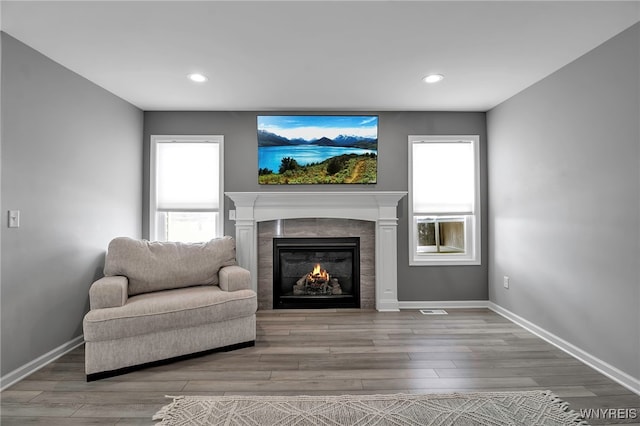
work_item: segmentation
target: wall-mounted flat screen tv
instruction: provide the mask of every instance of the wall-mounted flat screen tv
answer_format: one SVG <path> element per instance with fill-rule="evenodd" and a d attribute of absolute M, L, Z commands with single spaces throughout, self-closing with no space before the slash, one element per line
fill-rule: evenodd
<path fill-rule="evenodd" d="M 258 153 L 258 183 L 263 184 L 373 184 L 377 182 L 378 116 L 346 115 L 266 115 L 257 117 Z"/>

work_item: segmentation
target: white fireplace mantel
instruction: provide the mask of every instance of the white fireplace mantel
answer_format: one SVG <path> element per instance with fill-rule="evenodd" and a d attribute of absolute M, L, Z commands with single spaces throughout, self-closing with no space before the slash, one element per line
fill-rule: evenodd
<path fill-rule="evenodd" d="M 235 203 L 236 217 L 236 245 L 238 263 L 251 271 L 253 288 L 257 291 L 257 223 L 270 220 L 304 218 L 340 218 L 372 221 L 376 223 L 376 262 L 375 266 L 376 278 L 376 309 L 380 311 L 399 311 L 397 293 L 397 203 L 408 193 L 399 191 L 368 191 L 354 192 L 347 192 L 224 192 Z"/>

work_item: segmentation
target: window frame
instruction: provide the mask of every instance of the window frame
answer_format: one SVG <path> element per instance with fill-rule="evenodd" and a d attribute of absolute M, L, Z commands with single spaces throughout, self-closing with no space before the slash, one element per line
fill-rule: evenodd
<path fill-rule="evenodd" d="M 158 202 L 157 197 L 158 190 L 157 185 L 157 155 L 159 143 L 211 143 L 218 144 L 219 148 L 219 162 L 218 166 L 219 192 L 218 209 L 183 209 L 167 210 L 167 212 L 214 212 L 218 213 L 216 224 L 217 234 L 211 238 L 223 237 L 224 233 L 224 141 L 224 135 L 151 135 L 150 139 L 149 204 L 149 239 L 153 241 L 158 241 L 160 223 L 156 219 L 159 211 L 157 207 Z"/>
<path fill-rule="evenodd" d="M 481 211 L 479 135 L 408 135 L 408 220 L 409 266 L 424 266 L 481 265 Z M 468 215 L 452 212 L 441 214 L 414 212 L 413 163 L 414 158 L 413 149 L 414 145 L 420 143 L 455 143 L 457 142 L 468 142 L 472 144 L 474 160 L 474 192 L 472 213 Z M 418 218 L 433 218 L 464 217 L 465 253 L 436 253 L 418 252 Z"/>

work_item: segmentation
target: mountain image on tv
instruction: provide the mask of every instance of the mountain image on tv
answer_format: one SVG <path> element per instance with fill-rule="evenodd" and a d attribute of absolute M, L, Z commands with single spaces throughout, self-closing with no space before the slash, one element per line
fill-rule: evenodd
<path fill-rule="evenodd" d="M 292 116 L 258 116 L 257 134 L 258 138 L 258 180 L 260 184 L 371 184 L 377 181 L 378 116 L 362 116 L 294 115 Z"/>

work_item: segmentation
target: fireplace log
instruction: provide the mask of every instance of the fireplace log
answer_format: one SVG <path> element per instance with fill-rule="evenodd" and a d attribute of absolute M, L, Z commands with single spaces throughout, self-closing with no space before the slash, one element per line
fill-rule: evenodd
<path fill-rule="evenodd" d="M 296 283 L 293 287 L 293 292 L 294 296 L 317 295 L 341 295 L 342 291 L 338 278 L 331 278 L 327 281 L 320 277 L 313 275 L 306 274 L 297 280 Z"/>
<path fill-rule="evenodd" d="M 333 278 L 330 280 L 331 290 L 331 294 L 334 295 L 340 295 L 342 294 L 342 290 L 340 285 L 337 279 Z"/>

